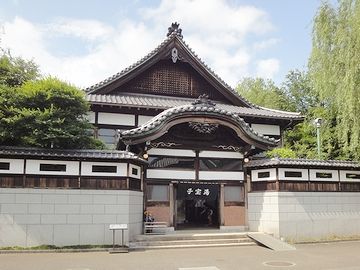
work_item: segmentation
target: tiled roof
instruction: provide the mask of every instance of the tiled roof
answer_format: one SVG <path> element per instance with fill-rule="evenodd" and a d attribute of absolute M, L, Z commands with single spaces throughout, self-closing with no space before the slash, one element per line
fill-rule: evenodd
<path fill-rule="evenodd" d="M 131 107 L 142 108 L 140 107 L 146 108 L 163 109 L 163 110 L 171 108 L 188 104 L 194 101 L 196 99 L 187 98 L 171 97 L 161 97 L 146 95 L 112 95 L 88 94 L 87 99 L 90 103 L 104 105 L 104 104 Z M 263 108 L 250 108 L 217 103 L 217 107 L 239 115 L 240 116 L 265 117 L 269 118 L 297 120 L 303 120 L 303 117 L 298 113 L 288 112 L 269 109 Z"/>
<path fill-rule="evenodd" d="M 154 57 L 174 39 L 177 39 L 180 43 L 185 49 L 207 72 L 211 74 L 213 78 L 236 97 L 249 107 L 257 107 L 257 106 L 248 101 L 229 85 L 208 66 L 189 46 L 183 39 L 181 32 L 182 31 L 174 30 L 163 42 L 152 51 L 144 57 L 140 59 L 140 60 L 121 71 L 96 84 L 84 89 L 85 92 L 90 93 L 96 93 L 96 90 L 110 84 L 111 83 L 128 74 Z"/>
<path fill-rule="evenodd" d="M 323 160 L 301 159 L 289 159 L 274 158 L 270 159 L 266 159 L 252 160 L 244 165 L 249 168 L 259 167 L 290 166 L 295 167 L 299 166 L 316 167 L 325 167 L 348 168 L 360 168 L 360 163 L 351 161 L 329 160 Z"/>
<path fill-rule="evenodd" d="M 147 162 L 133 153 L 125 151 L 109 150 L 64 150 L 52 149 L 30 148 L 20 147 L 0 146 L 0 157 L 9 156 L 29 157 L 50 158 L 76 159 L 93 159 L 130 160 L 134 160 L 142 162 Z"/>
<path fill-rule="evenodd" d="M 202 103 L 198 104 L 194 103 L 193 104 L 189 104 L 171 108 L 166 110 L 162 112 L 146 123 L 137 128 L 132 129 L 124 131 L 120 134 L 120 138 L 124 139 L 141 136 L 152 133 L 156 130 L 160 128 L 168 119 L 182 115 L 190 115 L 190 114 L 194 116 L 199 115 L 206 115 L 231 119 L 231 120 L 236 122 L 238 126 L 239 126 L 246 132 L 248 136 L 255 140 L 272 146 L 276 146 L 279 141 L 271 137 L 260 134 L 253 130 L 248 123 L 247 123 L 236 113 L 231 112 L 224 109 L 215 105 L 206 104 Z"/>

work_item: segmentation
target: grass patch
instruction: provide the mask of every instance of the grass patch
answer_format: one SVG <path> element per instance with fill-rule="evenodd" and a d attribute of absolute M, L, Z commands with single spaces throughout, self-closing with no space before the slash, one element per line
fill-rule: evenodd
<path fill-rule="evenodd" d="M 64 246 L 58 247 L 60 246 L 50 245 L 39 245 L 41 246 L 25 247 L 16 246 L 6 247 L 0 247 L 0 250 L 7 250 L 11 251 L 12 250 L 16 251 L 27 250 L 53 250 L 72 249 L 98 249 L 102 248 L 103 249 L 111 248 L 114 246 L 112 245 L 78 245 Z M 123 246 L 117 245 L 115 245 L 115 248 L 119 248 Z"/>
<path fill-rule="evenodd" d="M 309 238 L 297 239 L 287 238 L 286 241 L 287 242 L 291 244 L 314 243 L 329 242 L 348 241 L 353 241 L 360 240 L 360 235 L 345 236 L 335 235 L 331 235 L 327 237 L 315 238 Z"/>

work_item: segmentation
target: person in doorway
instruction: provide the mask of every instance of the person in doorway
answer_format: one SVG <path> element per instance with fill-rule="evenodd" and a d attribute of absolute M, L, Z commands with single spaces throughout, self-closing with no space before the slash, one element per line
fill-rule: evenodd
<path fill-rule="evenodd" d="M 202 216 L 204 216 L 204 218 L 206 221 L 208 225 L 212 225 L 212 219 L 214 212 L 210 206 L 206 203 L 204 204 L 204 208 L 202 212 L 201 213 Z"/>
<path fill-rule="evenodd" d="M 213 224 L 212 219 L 214 211 L 213 211 L 209 206 L 207 210 L 207 214 L 208 224 L 209 226 Z"/>
<path fill-rule="evenodd" d="M 203 199 L 200 199 L 196 200 L 194 205 L 195 209 L 195 212 L 194 217 L 195 221 L 199 222 L 201 219 L 201 215 L 202 213 L 205 208 L 205 200 Z"/>

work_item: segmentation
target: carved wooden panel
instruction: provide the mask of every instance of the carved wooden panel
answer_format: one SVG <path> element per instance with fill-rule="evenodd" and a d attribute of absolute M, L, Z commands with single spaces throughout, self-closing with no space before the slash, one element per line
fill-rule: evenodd
<path fill-rule="evenodd" d="M 122 86 L 117 90 L 120 92 L 166 95 L 184 97 L 198 98 L 202 94 L 207 94 L 211 100 L 226 101 L 226 99 L 209 83 L 187 63 L 179 61 L 175 63 L 170 60 L 162 60 L 144 72 Z M 111 93 L 115 95 L 117 91 Z"/>

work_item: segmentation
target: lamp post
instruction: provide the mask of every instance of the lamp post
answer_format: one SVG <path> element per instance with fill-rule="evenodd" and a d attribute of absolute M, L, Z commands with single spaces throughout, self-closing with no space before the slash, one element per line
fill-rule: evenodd
<path fill-rule="evenodd" d="M 320 142 L 321 144 L 320 137 L 320 127 L 322 126 L 323 122 L 324 121 L 320 118 L 316 118 L 314 121 L 315 127 L 316 125 L 317 137 L 317 152 L 319 160 L 321 157 L 321 147 Z"/>

